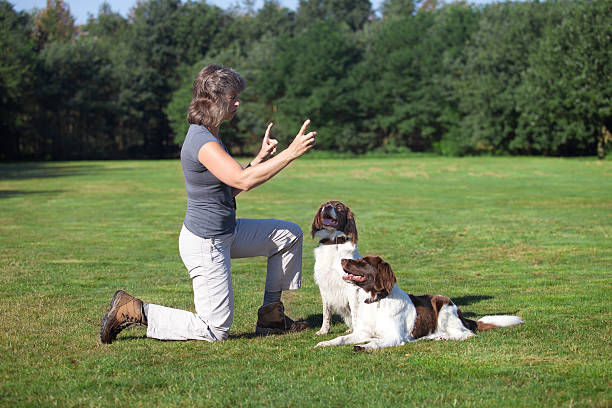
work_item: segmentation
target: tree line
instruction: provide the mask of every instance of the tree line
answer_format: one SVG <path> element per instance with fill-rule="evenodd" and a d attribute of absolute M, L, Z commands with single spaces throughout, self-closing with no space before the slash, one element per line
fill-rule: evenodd
<path fill-rule="evenodd" d="M 387 0 L 376 14 L 369 0 L 301 0 L 296 12 L 268 0 L 256 11 L 251 0 L 226 11 L 202 1 L 140 0 L 126 18 L 105 5 L 83 25 L 76 25 L 66 2 L 48 0 L 46 8 L 32 13 L 17 12 L 9 2 L 0 0 L 0 72 L 1 160 L 38 159 L 83 159 L 176 157 L 188 127 L 186 116 L 194 76 L 204 65 L 214 62 L 232 66 L 248 80 L 238 116 L 222 128 L 223 141 L 238 155 L 254 151 L 269 121 L 275 121 L 274 136 L 286 145 L 306 117 L 318 132 L 317 149 L 345 152 L 432 152 L 445 155 L 605 155 L 612 128 L 612 6 L 611 0 L 568 0 L 497 3 L 479 7 L 462 2 L 444 3 L 434 0 Z"/>

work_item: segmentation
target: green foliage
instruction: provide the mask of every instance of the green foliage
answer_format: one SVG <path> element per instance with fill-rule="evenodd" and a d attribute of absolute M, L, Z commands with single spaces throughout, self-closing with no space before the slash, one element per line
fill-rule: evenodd
<path fill-rule="evenodd" d="M 508 152 L 510 144 L 515 136 L 519 118 L 517 90 L 529 65 L 529 56 L 536 48 L 545 28 L 560 23 L 560 6 L 553 3 L 524 3 L 519 2 L 494 4 L 484 8 L 478 30 L 471 39 L 465 51 L 466 55 L 458 88 L 460 95 L 462 113 L 460 142 L 465 153 L 483 153 L 502 154 Z"/>
<path fill-rule="evenodd" d="M 297 27 L 307 27 L 319 21 L 324 20 L 340 24 L 346 24 L 352 31 L 361 30 L 371 14 L 371 2 L 368 0 L 300 0 L 296 18 Z"/>
<path fill-rule="evenodd" d="M 69 159 L 85 157 L 104 157 L 105 152 L 118 151 L 113 130 L 117 126 L 119 113 L 117 109 L 119 96 L 118 79 L 114 71 L 110 69 L 110 49 L 107 43 L 99 42 L 87 36 L 71 42 L 54 42 L 45 47 L 40 56 L 40 63 L 36 78 L 37 97 L 42 110 L 36 124 L 39 132 L 51 143 L 44 148 L 52 157 L 58 159 Z"/>
<path fill-rule="evenodd" d="M 2 158 L 131 157 L 176 157 L 187 127 L 185 120 L 194 75 L 207 63 L 215 62 L 235 67 L 248 81 L 238 116 L 221 127 L 221 136 L 234 153 L 245 154 L 256 150 L 268 121 L 275 121 L 274 134 L 286 146 L 307 117 L 319 135 L 317 149 L 360 154 L 375 150 L 429 152 L 447 155 L 486 154 L 604 155 L 612 126 L 610 95 L 610 11 L 606 0 L 508 2 L 479 7 L 461 1 L 447 4 L 438 1 L 386 0 L 381 7 L 382 18 L 372 12 L 370 0 L 301 0 L 296 11 L 281 7 L 277 1 L 267 0 L 258 11 L 250 0 L 225 11 L 201 1 L 147 0 L 138 2 L 127 19 L 112 11 L 107 3 L 84 25 L 76 28 L 65 1 L 49 1 L 46 8 L 33 15 L 15 13 L 8 2 L 1 0 L 3 22 L 1 79 Z"/>
<path fill-rule="evenodd" d="M 31 38 L 32 32 L 32 24 L 27 14 L 15 12 L 12 5 L 8 1 L 1 0 L 0 5 L 0 56 L 0 135 L 0 159 L 15 159 L 26 153 L 22 149 L 23 144 L 35 143 L 31 138 L 31 127 L 27 120 L 33 109 L 32 99 L 34 91 L 32 87 L 33 65 L 35 59 L 34 42 Z"/>
<path fill-rule="evenodd" d="M 329 21 L 320 21 L 311 25 L 304 31 L 292 38 L 281 39 L 277 45 L 279 50 L 270 71 L 260 73 L 269 79 L 261 84 L 270 86 L 270 90 L 262 90 L 267 96 L 266 102 L 274 105 L 275 117 L 282 135 L 279 140 L 286 145 L 290 141 L 288 138 L 295 134 L 304 120 L 308 118 L 315 124 L 318 132 L 317 145 L 323 149 L 334 149 L 346 143 L 346 135 L 352 131 L 351 110 L 355 103 L 351 99 L 351 92 L 348 86 L 347 75 L 350 68 L 359 58 L 359 52 L 347 29 L 342 26 Z"/>
<path fill-rule="evenodd" d="M 549 29 L 536 51 L 531 55 L 530 64 L 520 89 L 521 95 L 519 106 L 521 114 L 517 135 L 509 145 L 510 151 L 518 153 L 557 155 L 591 155 L 596 152 L 598 140 L 604 137 L 605 127 L 609 130 L 612 123 L 612 17 L 612 7 L 609 1 L 603 0 L 573 2 L 563 17 L 562 23 Z"/>
<path fill-rule="evenodd" d="M 37 13 L 34 19 L 35 27 L 35 38 L 38 47 L 42 49 L 46 44 L 56 42 L 68 41 L 74 38 L 76 33 L 76 28 L 74 24 L 74 18 L 71 16 L 68 5 L 62 0 L 47 0 L 47 4 L 46 8 Z"/>

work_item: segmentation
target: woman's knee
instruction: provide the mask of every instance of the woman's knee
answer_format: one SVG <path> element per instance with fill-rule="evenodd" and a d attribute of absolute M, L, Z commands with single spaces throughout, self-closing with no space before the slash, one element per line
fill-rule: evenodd
<path fill-rule="evenodd" d="M 210 327 L 211 332 L 214 336 L 215 341 L 221 341 L 226 340 L 229 336 L 229 329 L 221 328 Z"/>
<path fill-rule="evenodd" d="M 301 241 L 303 238 L 303 232 L 301 228 L 298 224 L 292 222 L 286 221 L 285 222 L 285 229 L 286 229 L 293 235 L 295 240 Z"/>

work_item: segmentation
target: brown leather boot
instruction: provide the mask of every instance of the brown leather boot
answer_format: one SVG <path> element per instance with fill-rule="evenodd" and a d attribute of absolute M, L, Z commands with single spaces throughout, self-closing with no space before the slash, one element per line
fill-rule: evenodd
<path fill-rule="evenodd" d="M 104 317 L 101 324 L 100 333 L 100 341 L 105 344 L 111 344 L 116 338 L 118 333 L 122 330 L 133 325 L 147 325 L 147 319 L 142 310 L 143 304 L 141 300 L 134 297 L 122 290 L 118 290 L 114 295 L 110 303 L 110 310 Z"/>
<path fill-rule="evenodd" d="M 297 332 L 305 330 L 309 328 L 308 324 L 305 321 L 295 322 L 284 313 L 284 305 L 280 301 L 260 307 L 258 311 L 258 319 L 256 327 L 256 335 L 284 334 L 290 332 Z"/>

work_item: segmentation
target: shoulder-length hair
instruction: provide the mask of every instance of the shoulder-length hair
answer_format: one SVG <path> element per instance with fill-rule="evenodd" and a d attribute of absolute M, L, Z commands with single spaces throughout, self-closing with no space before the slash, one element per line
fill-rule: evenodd
<path fill-rule="evenodd" d="M 238 94 L 245 88 L 245 81 L 238 72 L 229 67 L 216 64 L 210 64 L 203 68 L 196 77 L 193 84 L 193 96 L 188 110 L 187 119 L 188 123 L 200 125 L 204 126 L 210 129 L 219 127 L 230 108 L 231 100 L 227 96 Z"/>

